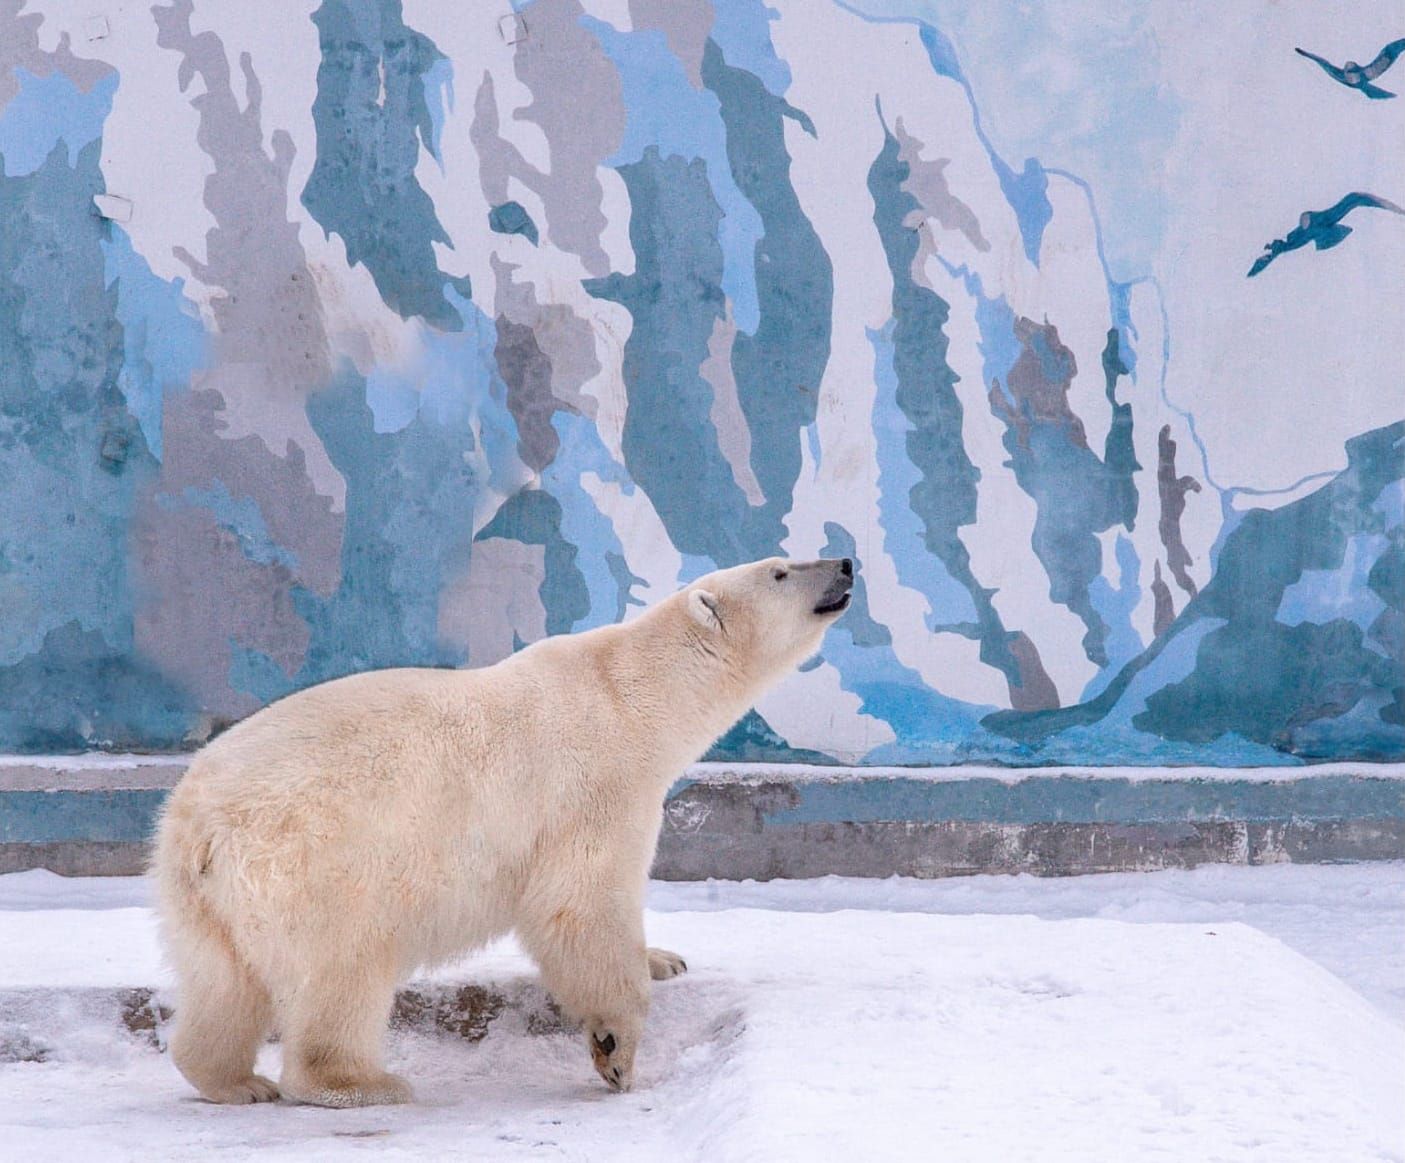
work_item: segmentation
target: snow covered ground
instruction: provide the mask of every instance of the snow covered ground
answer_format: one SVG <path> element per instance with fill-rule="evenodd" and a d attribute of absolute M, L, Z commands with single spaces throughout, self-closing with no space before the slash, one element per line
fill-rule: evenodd
<path fill-rule="evenodd" d="M 39 872 L 0 877 L 0 1045 L 29 1037 L 50 1050 L 46 1062 L 0 1062 L 0 1157 L 22 1159 L 339 1158 L 705 1160 L 1405 1160 L 1405 864 L 1335 867 L 1223 868 L 1054 880 L 987 878 L 935 882 L 826 880 L 761 884 L 654 884 L 649 938 L 688 957 L 691 973 L 658 986 L 634 1093 L 613 1096 L 597 1081 L 578 1035 L 528 1033 L 522 1014 L 508 1011 L 480 1043 L 405 1032 L 391 1038 L 392 1066 L 412 1078 L 420 1101 L 409 1107 L 339 1112 L 280 1106 L 220 1109 L 196 1100 L 162 1054 L 54 992 L 53 1007 L 32 1004 L 48 990 L 164 984 L 141 880 L 64 880 Z M 508 982 L 531 975 L 530 965 L 505 944 L 438 975 L 457 981 Z M 278 1048 L 268 1048 L 266 1068 L 276 1073 Z"/>

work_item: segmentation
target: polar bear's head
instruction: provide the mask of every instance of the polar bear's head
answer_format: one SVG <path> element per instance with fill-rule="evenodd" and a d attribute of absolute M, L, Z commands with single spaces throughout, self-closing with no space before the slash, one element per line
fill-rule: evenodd
<path fill-rule="evenodd" d="M 847 608 L 853 583 L 853 563 L 849 558 L 800 562 L 772 558 L 712 573 L 692 583 L 682 592 L 688 614 L 699 630 L 701 643 L 726 659 L 752 681 L 765 682 L 791 669 L 817 651 L 825 631 Z"/>

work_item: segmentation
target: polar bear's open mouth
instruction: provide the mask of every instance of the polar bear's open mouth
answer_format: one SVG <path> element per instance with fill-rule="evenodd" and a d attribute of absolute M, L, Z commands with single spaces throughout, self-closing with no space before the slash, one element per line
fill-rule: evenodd
<path fill-rule="evenodd" d="M 836 572 L 819 598 L 813 610 L 814 615 L 820 616 L 842 612 L 849 604 L 854 583 L 852 559 L 847 558 L 837 561 L 821 561 L 816 565 L 836 567 Z"/>
<path fill-rule="evenodd" d="M 834 578 L 821 596 L 813 611 L 814 615 L 825 615 L 843 611 L 850 602 L 853 579 L 851 569 L 846 559 L 844 572 Z"/>

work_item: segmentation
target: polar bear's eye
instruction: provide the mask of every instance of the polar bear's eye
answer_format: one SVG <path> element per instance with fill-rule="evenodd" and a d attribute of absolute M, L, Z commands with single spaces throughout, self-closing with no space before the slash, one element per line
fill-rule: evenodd
<path fill-rule="evenodd" d="M 778 568 L 773 570 L 773 578 L 778 582 L 783 581 L 788 575 L 787 571 L 783 569 Z"/>

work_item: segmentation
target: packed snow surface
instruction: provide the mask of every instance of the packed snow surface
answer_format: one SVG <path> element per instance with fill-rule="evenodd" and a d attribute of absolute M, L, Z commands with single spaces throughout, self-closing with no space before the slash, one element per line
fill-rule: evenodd
<path fill-rule="evenodd" d="M 416 1085 L 415 1105 L 345 1112 L 286 1106 L 219 1108 L 198 1100 L 166 1058 L 115 1024 L 83 1013 L 63 990 L 165 984 L 142 881 L 65 881 L 40 872 L 0 878 L 0 1043 L 46 1045 L 47 1061 L 0 1062 L 0 1154 L 18 1159 L 329 1158 L 668 1160 L 1405 1160 L 1405 1028 L 1400 1023 L 1403 865 L 1340 869 L 1228 869 L 1046 881 L 997 877 L 945 882 L 827 880 L 762 884 L 654 885 L 649 940 L 683 953 L 691 972 L 657 987 L 633 1093 L 613 1096 L 594 1075 L 579 1035 L 532 1033 L 509 1011 L 480 1043 L 402 1032 L 390 1038 L 390 1062 Z M 451 981 L 505 982 L 532 975 L 530 963 L 508 942 L 434 975 Z M 13 1002 L 55 990 L 52 1013 Z M 276 1075 L 278 1048 L 268 1047 L 263 1068 Z"/>

